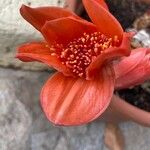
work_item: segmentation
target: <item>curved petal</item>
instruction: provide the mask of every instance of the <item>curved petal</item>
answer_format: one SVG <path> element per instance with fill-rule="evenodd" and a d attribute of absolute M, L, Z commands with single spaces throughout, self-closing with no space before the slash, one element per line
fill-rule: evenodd
<path fill-rule="evenodd" d="M 122 40 L 123 32 L 123 30 L 120 24 L 112 14 L 107 11 L 103 6 L 98 4 L 96 1 L 92 0 L 83 0 L 83 3 L 90 17 L 93 22 L 97 27 L 99 30 L 101 32 L 107 36 L 110 37 L 114 37 L 116 34 L 120 40 Z"/>
<path fill-rule="evenodd" d="M 145 48 L 141 48 L 137 49 L 132 51 L 134 51 L 131 55 L 130 57 L 125 58 L 116 66 L 115 67 L 115 71 L 117 75 L 115 87 L 117 89 L 121 89 L 126 88 L 137 85 L 142 83 L 146 80 L 150 79 L 150 53 L 146 54 L 147 49 Z M 126 65 L 126 67 L 128 71 L 125 71 L 123 70 L 119 68 L 124 66 L 122 65 Z M 141 53 L 141 57 L 140 59 L 140 55 Z M 124 63 L 125 62 L 127 63 Z"/>
<path fill-rule="evenodd" d="M 41 101 L 42 107 L 48 119 L 52 122 L 57 125 L 79 125 L 87 123 L 95 119 L 101 115 L 105 110 L 110 102 L 113 93 L 114 85 L 114 75 L 113 70 L 109 67 L 107 67 L 102 71 L 103 72 L 94 78 L 96 79 L 88 81 L 84 79 L 80 78 L 76 78 L 66 77 L 59 73 L 54 74 L 47 82 L 44 86 L 41 93 Z"/>
<path fill-rule="evenodd" d="M 129 72 L 133 69 L 139 64 L 141 63 L 141 60 L 142 62 L 146 54 L 146 49 L 144 48 L 140 48 L 138 49 L 132 50 L 130 56 L 126 57 L 124 57 L 120 60 L 121 61 L 115 64 L 114 65 L 115 70 L 116 78 L 121 78 L 119 77 L 123 76 Z"/>
<path fill-rule="evenodd" d="M 46 42 L 40 42 L 42 41 L 38 42 L 32 42 L 24 44 L 19 47 L 18 47 L 17 51 L 19 52 L 17 53 L 39 53 L 50 54 L 51 52 L 51 51 Z"/>
<path fill-rule="evenodd" d="M 106 0 L 94 0 L 100 4 L 98 5 L 100 5 L 108 11 L 109 11 L 109 9 L 105 1 Z"/>
<path fill-rule="evenodd" d="M 77 18 L 80 18 L 77 15 L 70 11 L 69 10 L 57 7 L 41 7 L 33 8 L 23 5 L 22 6 L 20 9 L 20 12 L 24 19 L 28 21 L 31 24 L 38 30 L 40 31 L 42 27 L 45 23 L 47 21 L 48 21 L 64 17 L 73 16 Z"/>
<path fill-rule="evenodd" d="M 49 44 L 58 43 L 62 44 L 66 44 L 72 40 L 81 36 L 85 32 L 87 32 L 88 33 L 97 31 L 96 26 L 91 23 L 87 21 L 76 19 L 72 17 L 64 17 L 66 18 L 54 19 L 56 20 L 46 22 L 42 29 L 42 33 L 45 38 Z"/>
<path fill-rule="evenodd" d="M 17 50 L 18 54 L 16 55 L 21 54 L 19 53 L 24 53 L 29 54 L 27 53 L 32 54 L 46 54 L 50 55 L 51 53 L 50 48 L 46 46 L 48 44 L 45 42 L 32 42 L 24 44 L 17 48 Z M 19 57 L 20 60 L 26 62 L 35 61 L 35 59 L 27 57 Z"/>
<path fill-rule="evenodd" d="M 51 55 L 53 51 L 45 45 L 47 43 L 41 42 L 33 42 L 31 43 L 25 44 L 21 46 L 18 48 L 18 52 L 16 56 L 16 58 L 20 59 L 22 61 L 26 62 L 37 61 L 42 62 L 50 66 L 51 67 L 52 67 L 68 76 L 68 75 L 72 75 L 66 66 L 61 63 L 57 56 L 58 55 Z"/>
<path fill-rule="evenodd" d="M 98 70 L 100 70 L 103 64 L 107 61 L 109 61 L 115 58 L 123 56 L 127 56 L 129 55 L 131 51 L 129 50 L 131 49 L 130 44 L 130 40 L 133 35 L 129 33 L 124 33 L 123 35 L 123 39 L 121 44 L 120 47 L 115 47 L 109 48 L 103 51 L 104 52 L 100 54 L 89 66 L 86 70 L 86 76 L 88 80 L 92 79 L 97 71 Z"/>

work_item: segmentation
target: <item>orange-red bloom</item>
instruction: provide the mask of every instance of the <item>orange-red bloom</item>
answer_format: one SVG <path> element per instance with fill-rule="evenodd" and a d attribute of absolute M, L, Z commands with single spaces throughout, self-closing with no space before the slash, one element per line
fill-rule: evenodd
<path fill-rule="evenodd" d="M 45 41 L 39 42 L 34 42 L 23 45 L 18 48 L 17 58 L 23 61 L 39 61 L 47 64 L 59 71 L 51 77 L 44 86 L 41 93 L 41 101 L 42 107 L 48 119 L 55 124 L 62 125 L 77 125 L 89 122 L 100 116 L 107 107 L 110 102 L 113 93 L 115 77 L 113 67 L 109 61 L 120 56 L 130 55 L 130 38 L 132 35 L 124 32 L 120 24 L 111 14 L 108 10 L 108 8 L 104 0 L 83 0 L 83 3 L 93 23 L 87 21 L 82 19 L 73 13 L 65 9 L 56 7 L 47 7 L 31 8 L 23 5 L 20 10 L 22 16 L 38 30 L 41 32 L 45 39 Z"/>

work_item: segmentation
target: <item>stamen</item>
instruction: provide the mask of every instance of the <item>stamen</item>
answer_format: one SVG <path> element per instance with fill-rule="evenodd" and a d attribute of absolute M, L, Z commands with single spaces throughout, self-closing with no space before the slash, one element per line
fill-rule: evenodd
<path fill-rule="evenodd" d="M 51 53 L 51 56 L 56 56 L 58 54 L 54 53 Z"/>
<path fill-rule="evenodd" d="M 81 38 L 75 39 L 69 43 L 66 47 L 61 50 L 59 58 L 61 60 L 62 64 L 66 65 L 72 72 L 74 75 L 75 76 L 81 77 L 85 77 L 85 71 L 92 61 L 96 59 L 98 55 L 105 52 L 105 49 L 112 47 L 115 47 L 119 45 L 119 41 L 118 36 L 115 36 L 111 38 L 109 38 L 99 32 L 95 32 L 90 34 L 86 33 L 83 34 Z M 53 52 L 52 54 L 54 55 Z"/>

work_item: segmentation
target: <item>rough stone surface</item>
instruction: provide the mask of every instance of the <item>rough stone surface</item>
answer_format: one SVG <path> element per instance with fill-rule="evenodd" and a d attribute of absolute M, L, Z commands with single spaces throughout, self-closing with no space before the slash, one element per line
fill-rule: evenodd
<path fill-rule="evenodd" d="M 39 126 L 44 126 L 45 128 L 44 130 L 46 130 L 46 122 L 45 121 L 42 125 L 43 120 L 45 120 L 45 117 L 40 114 L 43 114 L 40 105 L 40 98 L 39 100 L 40 94 L 40 90 L 46 81 L 48 77 L 49 79 L 50 73 L 42 72 L 32 72 L 26 71 L 26 72 L 18 70 L 4 69 L 0 69 L 0 79 L 3 80 L 9 80 L 9 83 L 13 84 L 14 87 L 11 89 L 13 89 L 12 93 L 19 99 L 21 103 L 25 105 L 26 109 L 29 111 L 30 115 L 34 118 L 33 121 L 33 125 L 35 125 L 33 131 L 34 132 L 42 132 L 42 130 L 39 130 Z M 40 121 L 37 120 L 39 119 Z M 9 87 L 8 88 L 9 90 Z"/>
<path fill-rule="evenodd" d="M 41 39 L 41 37 L 39 33 L 29 24 L 22 18 L 19 12 L 19 9 L 22 4 L 30 5 L 34 7 L 39 6 L 49 5 L 54 6 L 64 6 L 64 4 L 65 0 L 35 0 L 0 0 L 0 66 L 7 67 L 11 67 L 27 69 L 32 70 L 45 70 L 46 68 L 45 66 L 37 64 L 25 64 L 15 59 L 14 59 L 16 48 L 20 44 Z"/>
<path fill-rule="evenodd" d="M 52 127 L 52 129 L 44 132 L 42 132 L 35 134 L 32 135 L 32 150 L 97 150 L 102 149 L 103 143 L 103 132 L 104 124 L 98 123 L 92 123 L 92 124 L 84 126 L 76 127 Z"/>
<path fill-rule="evenodd" d="M 65 129 L 66 138 L 68 143 L 68 150 L 101 150 L 103 147 L 103 140 L 104 128 L 104 124 L 103 124 L 99 122 L 94 122 L 86 126 L 77 127 L 73 128 L 71 127 L 70 129 L 68 128 Z"/>
<path fill-rule="evenodd" d="M 147 30 L 145 29 L 143 29 L 138 32 L 137 33 L 133 38 L 132 43 L 131 43 L 133 47 L 145 47 L 150 48 L 150 32 L 147 28 Z"/>
<path fill-rule="evenodd" d="M 125 123 L 120 126 L 124 134 L 125 138 L 125 143 L 126 147 L 125 150 L 149 150 L 150 148 L 150 129 L 133 123 Z"/>
<path fill-rule="evenodd" d="M 48 128 L 48 121 L 43 117 L 45 116 L 40 117 L 41 121 L 40 126 L 37 120 L 38 118 L 42 113 L 39 102 L 39 96 L 41 87 L 46 79 L 49 75 L 48 73 L 22 72 L 18 70 L 4 69 L 0 69 L 0 149 L 3 150 L 31 150 L 31 133 L 33 133 L 37 131 L 40 132 Z M 45 119 L 42 120 L 41 118 Z"/>
<path fill-rule="evenodd" d="M 55 148 L 58 142 L 59 138 L 59 129 L 55 128 L 52 129 L 52 130 L 45 132 L 34 134 L 32 136 L 32 140 L 31 138 L 32 142 L 31 140 L 32 145 L 31 146 L 32 150 L 49 150 L 47 149 L 51 150 L 55 150 Z"/>
<path fill-rule="evenodd" d="M 8 79 L 2 80 L 4 79 L 0 79 L 0 149 L 3 150 L 7 150 L 11 149 L 12 150 L 16 150 L 27 149 L 27 141 L 29 137 L 29 134 L 31 126 L 31 121 L 32 119 L 25 107 L 18 99 L 19 97 L 18 98 L 16 97 L 14 92 L 15 88 L 14 84 Z"/>
<path fill-rule="evenodd" d="M 60 137 L 60 138 L 55 148 L 55 150 L 68 150 L 68 148 L 67 139 L 64 137 Z"/>
<path fill-rule="evenodd" d="M 128 122 L 126 123 L 124 123 L 120 124 L 120 127 L 124 135 L 125 141 L 125 148 L 122 150 L 149 150 L 150 146 L 150 129 L 146 127 L 143 127 L 134 123 Z M 104 149 L 101 150 L 110 150 L 104 146 Z"/>
<path fill-rule="evenodd" d="M 103 145 L 103 132 L 104 124 L 97 122 L 88 125 L 77 127 L 57 127 L 51 126 L 51 129 L 45 130 L 44 132 L 40 132 L 32 135 L 32 150 L 97 150 L 102 149 Z"/>

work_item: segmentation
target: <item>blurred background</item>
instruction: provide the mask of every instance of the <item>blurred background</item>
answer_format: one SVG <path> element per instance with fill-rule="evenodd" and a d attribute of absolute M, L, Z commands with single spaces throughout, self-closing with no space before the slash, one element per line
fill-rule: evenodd
<path fill-rule="evenodd" d="M 106 142 L 112 141 L 112 145 L 111 150 L 150 150 L 150 129 L 133 123 L 122 123 L 118 125 L 110 124 L 106 124 L 99 121 L 96 121 L 87 125 L 76 127 L 58 127 L 54 126 L 49 122 L 47 120 L 42 112 L 39 100 L 40 91 L 45 82 L 53 72 L 53 71 L 43 64 L 37 63 L 23 63 L 16 59 L 15 60 L 16 47 L 21 44 L 34 40 L 38 40 L 42 38 L 40 34 L 29 24 L 23 19 L 19 13 L 19 9 L 22 3 L 33 7 L 49 5 L 53 6 L 66 7 L 73 10 L 83 18 L 89 19 L 84 9 L 80 0 L 37 0 L 0 0 L 0 150 L 108 150 Z M 119 20 L 126 30 L 132 29 L 137 30 L 138 34 L 133 42 L 134 47 L 142 46 L 147 47 L 150 45 L 150 0 L 107 0 L 110 10 Z M 109 134 L 111 138 L 107 138 L 106 134 Z"/>

